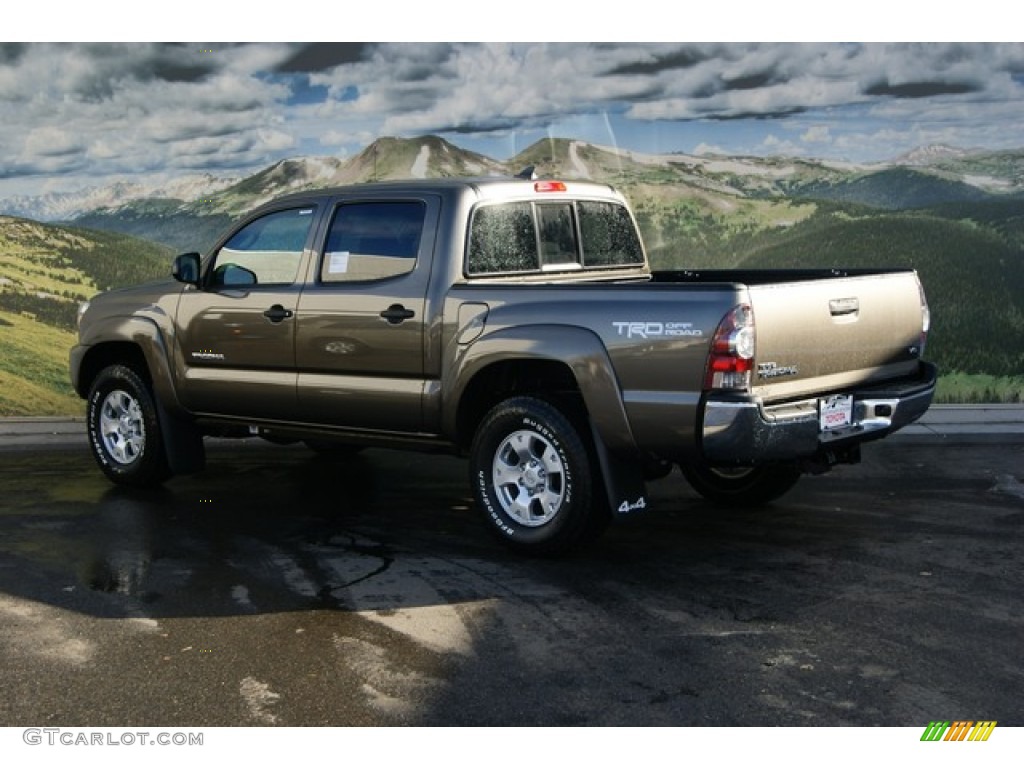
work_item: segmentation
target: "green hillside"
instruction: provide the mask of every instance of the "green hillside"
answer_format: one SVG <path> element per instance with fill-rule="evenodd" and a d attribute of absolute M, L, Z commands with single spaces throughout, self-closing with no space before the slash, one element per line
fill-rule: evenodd
<path fill-rule="evenodd" d="M 1024 253 L 1012 247 L 997 231 L 970 221 L 956 221 L 922 213 L 854 216 L 835 211 L 814 216 L 784 231 L 766 232 L 751 241 L 737 257 L 742 266 L 753 268 L 818 267 L 911 267 L 918 271 L 927 294 L 934 321 L 927 354 L 945 372 L 983 373 L 998 376 L 1019 376 L 1024 370 Z"/>
<path fill-rule="evenodd" d="M 819 206 L 812 202 L 796 202 L 781 198 L 761 198 L 722 194 L 695 187 L 629 183 L 621 188 L 630 200 L 653 267 L 659 269 L 706 267 L 731 268 L 739 265 L 747 252 L 766 237 L 776 236 L 815 215 Z"/>
<path fill-rule="evenodd" d="M 976 203 L 952 203 L 932 208 L 929 213 L 938 217 L 960 221 L 974 226 L 986 228 L 1000 235 L 1010 247 L 1019 252 L 1024 252 L 1024 196 L 1017 195 L 1009 197 L 988 200 Z"/>
<path fill-rule="evenodd" d="M 958 180 L 937 174 L 900 167 L 830 182 L 801 183 L 789 185 L 787 191 L 791 196 L 862 204 L 890 210 L 899 210 L 923 208 L 951 202 L 978 201 L 989 199 L 990 195 L 982 190 Z"/>
<path fill-rule="evenodd" d="M 68 377 L 68 353 L 76 338 L 73 332 L 55 327 L 23 315 L 0 311 L 0 417 L 17 416 L 83 415 L 84 404 L 72 391 Z"/>
<path fill-rule="evenodd" d="M 46 225 L 23 219 L 0 217 L 0 416 L 65 415 L 81 413 L 81 404 L 72 392 L 68 379 L 68 353 L 75 340 L 75 324 L 78 304 L 99 291 L 147 281 L 168 274 L 170 257 L 168 249 L 122 235 L 73 227 Z"/>
<path fill-rule="evenodd" d="M 145 205 L 136 203 L 117 210 L 101 209 L 75 219 L 74 226 L 122 234 L 130 237 L 162 244 L 168 252 L 180 253 L 190 251 L 206 252 L 234 220 L 234 216 L 198 202 L 184 208 L 179 201 L 146 201 Z"/>

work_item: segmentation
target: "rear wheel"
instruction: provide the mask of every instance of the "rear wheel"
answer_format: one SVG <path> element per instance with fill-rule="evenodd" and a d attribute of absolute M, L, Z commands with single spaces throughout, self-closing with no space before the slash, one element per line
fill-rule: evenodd
<path fill-rule="evenodd" d="M 713 467 L 701 464 L 683 464 L 680 469 L 692 487 L 705 498 L 720 506 L 759 506 L 767 504 L 788 492 L 799 479 L 802 473 L 798 467 L 787 464 L 776 464 L 754 467 L 732 468 Z"/>
<path fill-rule="evenodd" d="M 122 365 L 112 365 L 102 370 L 93 383 L 87 403 L 87 426 L 91 450 L 102 471 L 115 483 L 132 486 L 146 486 L 159 484 L 171 475 L 164 447 L 161 429 L 154 400 L 146 383 L 132 368 Z"/>
<path fill-rule="evenodd" d="M 535 554 L 556 554 L 572 548 L 599 531 L 600 509 L 592 509 L 594 474 L 586 446 L 578 431 L 564 414 L 548 402 L 532 397 L 515 397 L 500 403 L 488 413 L 477 430 L 470 452 L 471 484 L 478 504 L 492 530 L 511 548 Z"/>

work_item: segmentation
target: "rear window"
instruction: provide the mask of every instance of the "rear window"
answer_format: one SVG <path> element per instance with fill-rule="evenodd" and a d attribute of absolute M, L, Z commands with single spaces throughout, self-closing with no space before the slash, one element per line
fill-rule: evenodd
<path fill-rule="evenodd" d="M 625 207 L 614 203 L 598 201 L 563 201 L 555 203 L 516 202 L 481 206 L 475 211 L 470 227 L 466 271 L 471 275 L 522 273 L 643 265 L 644 261 L 641 245 L 631 217 Z"/>
<path fill-rule="evenodd" d="M 468 262 L 468 271 L 473 274 L 531 271 L 540 269 L 531 203 L 513 203 L 479 208 L 474 215 L 471 227 Z"/>
<path fill-rule="evenodd" d="M 642 248 L 632 219 L 624 207 L 608 203 L 583 201 L 577 204 L 585 262 L 587 267 L 616 266 L 643 264 Z"/>

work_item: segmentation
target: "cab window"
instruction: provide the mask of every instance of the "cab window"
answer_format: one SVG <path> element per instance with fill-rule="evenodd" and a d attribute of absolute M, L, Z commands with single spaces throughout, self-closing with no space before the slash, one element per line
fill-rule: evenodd
<path fill-rule="evenodd" d="M 476 274 L 534 271 L 540 268 L 537 244 L 537 238 L 533 220 L 532 205 L 527 202 L 484 206 L 477 209 L 472 221 L 467 260 L 469 274 Z"/>
<path fill-rule="evenodd" d="M 639 265 L 644 263 L 643 250 L 632 219 L 624 207 L 609 203 L 590 201 L 580 201 L 577 205 L 580 227 L 581 243 L 584 256 L 584 264 L 588 267 Z"/>
<path fill-rule="evenodd" d="M 572 204 L 537 204 L 537 213 L 540 236 L 540 259 L 542 268 L 557 268 L 561 269 L 578 267 L 579 257 L 577 253 L 573 209 Z"/>
<path fill-rule="evenodd" d="M 249 222 L 234 234 L 215 255 L 210 281 L 211 286 L 234 288 L 271 285 L 286 285 L 294 283 L 314 218 L 314 208 L 308 207 L 276 211 Z"/>
<path fill-rule="evenodd" d="M 610 202 L 581 200 L 554 202 L 522 202 L 482 205 L 474 212 L 470 229 L 466 267 L 467 275 L 477 275 L 594 269 L 644 264 L 643 252 L 632 218 L 624 206 Z"/>
<path fill-rule="evenodd" d="M 320 271 L 321 282 L 326 284 L 346 282 L 388 279 L 409 273 L 415 268 L 426 215 L 426 205 L 421 201 L 348 202 L 339 206 L 332 219 Z"/>

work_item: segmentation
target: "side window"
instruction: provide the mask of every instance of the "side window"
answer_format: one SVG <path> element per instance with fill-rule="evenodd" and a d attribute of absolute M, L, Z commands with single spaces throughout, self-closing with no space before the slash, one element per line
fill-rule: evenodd
<path fill-rule="evenodd" d="M 426 214 L 426 205 L 421 201 L 393 202 L 349 202 L 338 207 L 332 220 L 320 272 L 321 282 L 329 283 L 386 279 L 410 273 L 415 267 Z"/>
<path fill-rule="evenodd" d="M 473 217 L 469 242 L 467 270 L 470 274 L 478 274 L 532 271 L 539 269 L 536 232 L 534 227 L 531 203 L 524 202 L 478 207 Z"/>
<path fill-rule="evenodd" d="M 624 207 L 605 202 L 580 201 L 577 206 L 580 224 L 584 264 L 589 267 L 616 266 L 642 264 L 644 260 L 641 246 L 632 219 Z"/>
<path fill-rule="evenodd" d="M 214 287 L 248 287 L 258 285 L 285 285 L 294 283 L 314 215 L 314 207 L 305 207 L 274 212 L 250 222 L 232 236 L 216 254 L 210 284 Z"/>

